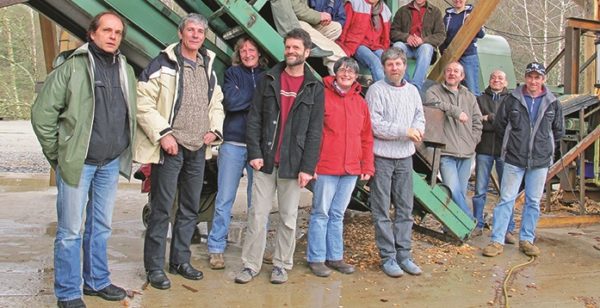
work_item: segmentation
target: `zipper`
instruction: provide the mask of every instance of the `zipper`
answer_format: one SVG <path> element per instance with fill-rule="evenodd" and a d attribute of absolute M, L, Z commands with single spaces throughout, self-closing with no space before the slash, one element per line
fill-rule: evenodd
<path fill-rule="evenodd" d="M 88 68 L 88 72 L 90 76 L 91 87 L 92 97 L 92 120 L 89 127 L 89 132 L 86 145 L 85 156 L 87 157 L 89 149 L 89 144 L 90 144 L 93 127 L 93 121 L 95 114 L 95 88 L 94 84 L 93 71 L 94 63 L 93 56 L 90 52 L 89 48 L 89 44 L 87 50 L 87 55 L 89 59 L 90 62 Z"/>

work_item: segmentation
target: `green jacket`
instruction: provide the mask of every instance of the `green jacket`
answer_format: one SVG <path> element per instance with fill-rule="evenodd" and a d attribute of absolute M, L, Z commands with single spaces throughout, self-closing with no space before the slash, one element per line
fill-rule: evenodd
<path fill-rule="evenodd" d="M 52 166 L 59 169 L 62 178 L 68 185 L 78 186 L 81 173 L 86 157 L 91 134 L 94 116 L 93 57 L 88 51 L 88 44 L 84 44 L 73 52 L 66 61 L 56 68 L 47 78 L 32 107 L 31 118 L 33 129 L 41 145 L 44 154 Z M 120 174 L 129 179 L 131 174 L 132 152 L 131 145 L 133 144 L 136 124 L 136 80 L 132 67 L 126 63 L 126 59 L 123 55 L 119 55 L 121 87 L 127 104 L 129 113 L 130 141 L 128 148 L 120 155 Z"/>

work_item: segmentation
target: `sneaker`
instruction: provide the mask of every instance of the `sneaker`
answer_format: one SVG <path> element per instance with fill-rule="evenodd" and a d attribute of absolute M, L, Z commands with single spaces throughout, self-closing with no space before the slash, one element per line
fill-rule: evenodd
<path fill-rule="evenodd" d="M 316 276 L 321 277 L 327 277 L 331 275 L 332 271 L 331 269 L 326 266 L 324 262 L 308 262 L 308 265 L 311 270 Z"/>
<path fill-rule="evenodd" d="M 340 260 L 338 261 L 327 261 L 326 260 L 325 265 L 330 268 L 338 271 L 344 274 L 351 274 L 355 272 L 355 267 L 351 265 L 344 262 L 344 260 Z"/>
<path fill-rule="evenodd" d="M 394 258 L 389 258 L 381 265 L 382 269 L 385 274 L 391 277 L 396 278 L 403 276 L 404 273 Z"/>
<path fill-rule="evenodd" d="M 235 282 L 241 284 L 245 284 L 251 281 L 254 277 L 258 276 L 258 272 L 255 271 L 249 268 L 244 268 L 242 271 L 237 274 L 235 278 Z"/>
<path fill-rule="evenodd" d="M 494 257 L 501 254 L 503 251 L 503 245 L 499 243 L 495 242 L 493 242 L 491 243 L 483 249 L 483 253 L 482 251 L 483 256 L 492 257 Z"/>
<path fill-rule="evenodd" d="M 514 232 L 510 231 L 506 233 L 505 238 L 505 244 L 509 244 L 513 245 L 517 243 L 517 239 L 515 235 L 514 236 Z"/>
<path fill-rule="evenodd" d="M 416 275 L 417 276 L 422 274 L 422 270 L 410 259 L 406 259 L 399 263 L 400 268 L 404 271 L 412 275 Z"/>
<path fill-rule="evenodd" d="M 521 251 L 528 256 L 538 256 L 540 253 L 540 249 L 536 246 L 528 241 L 519 241 L 519 247 L 520 251 Z"/>
<path fill-rule="evenodd" d="M 483 228 L 475 228 L 471 233 L 471 237 L 475 237 L 482 236 L 483 234 Z"/>
<path fill-rule="evenodd" d="M 285 269 L 280 267 L 275 266 L 272 271 L 270 281 L 273 284 L 282 284 L 288 281 L 288 275 Z"/>
<path fill-rule="evenodd" d="M 211 269 L 216 270 L 224 269 L 225 268 L 225 264 L 224 260 L 223 253 L 212 253 L 208 256 L 210 256 L 209 264 Z"/>

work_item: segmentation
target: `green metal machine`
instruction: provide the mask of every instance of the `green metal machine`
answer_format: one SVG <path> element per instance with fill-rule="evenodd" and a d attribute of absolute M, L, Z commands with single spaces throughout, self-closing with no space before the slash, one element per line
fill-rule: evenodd
<path fill-rule="evenodd" d="M 128 32 L 121 49 L 139 72 L 165 46 L 177 40 L 177 24 L 181 17 L 158 0 L 29 0 L 28 4 L 66 29 L 79 38 L 85 38 L 85 31 L 91 17 L 102 11 L 113 10 L 122 15 L 128 21 Z M 240 35 L 250 35 L 275 62 L 283 59 L 283 40 L 272 25 L 270 7 L 265 0 L 246 1 L 238 0 L 175 0 L 184 11 L 200 13 L 208 18 L 211 32 L 207 35 L 206 46 L 217 53 L 218 60 L 216 66 L 222 73 L 229 64 L 233 51 L 231 47 Z M 476 223 L 451 200 L 448 189 L 430 180 L 437 177 L 437 172 L 432 173 L 432 164 L 422 155 L 415 155 L 416 166 L 421 166 L 419 172 L 413 172 L 415 199 L 415 207 L 414 214 L 422 219 L 427 215 L 433 215 L 444 227 L 452 238 L 461 242 L 467 240 Z M 353 194 L 353 203 L 356 208 L 368 210 L 368 187 L 359 182 Z M 416 225 L 416 229 L 423 230 L 422 226 Z"/>

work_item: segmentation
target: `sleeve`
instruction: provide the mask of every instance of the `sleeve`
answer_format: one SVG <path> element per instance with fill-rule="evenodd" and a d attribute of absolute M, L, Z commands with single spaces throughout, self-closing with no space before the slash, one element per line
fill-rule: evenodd
<path fill-rule="evenodd" d="M 446 32 L 441 11 L 435 7 L 434 11 L 433 22 L 432 28 L 433 26 L 432 34 L 422 39 L 424 42 L 429 44 L 435 47 L 439 47 L 443 43 L 446 38 Z"/>
<path fill-rule="evenodd" d="M 556 107 L 555 117 L 552 124 L 552 128 L 554 137 L 554 141 L 557 141 L 561 139 L 565 134 L 565 128 L 564 121 L 563 110 L 562 106 L 558 100 L 557 100 L 553 103 L 557 106 Z"/>
<path fill-rule="evenodd" d="M 346 14 L 344 6 L 344 2 L 346 1 L 340 0 L 336 0 L 335 7 L 335 15 L 336 21 L 340 23 L 343 28 L 345 26 L 346 18 Z"/>
<path fill-rule="evenodd" d="M 159 82 L 160 77 L 158 73 L 155 73 L 156 76 L 151 76 L 147 70 L 154 64 L 151 63 L 142 74 L 142 76 L 149 76 L 148 78 L 140 79 L 137 85 L 137 113 L 136 118 L 139 126 L 151 142 L 152 141 L 155 145 L 164 136 L 172 132 L 172 129 L 169 122 L 157 111 L 157 102 L 160 96 L 161 86 Z"/>
<path fill-rule="evenodd" d="M 396 13 L 393 18 L 390 30 L 390 38 L 392 42 L 396 42 L 400 41 L 402 42 L 406 42 L 409 35 L 408 30 L 403 30 L 402 27 L 402 20 L 403 10 L 404 12 L 405 8 L 403 5 Z"/>
<path fill-rule="evenodd" d="M 482 126 L 481 117 L 482 115 L 479 107 L 474 96 L 473 96 L 471 120 L 472 126 L 472 137 L 476 145 L 480 142 L 482 133 Z"/>
<path fill-rule="evenodd" d="M 439 96 L 434 90 L 435 86 L 426 91 L 426 100 L 425 105 L 431 107 L 436 108 L 444 112 L 448 115 L 456 119 L 458 119 L 460 115 L 463 111 L 457 106 L 443 100 Z"/>
<path fill-rule="evenodd" d="M 312 175 L 315 173 L 316 165 L 317 165 L 320 152 L 323 127 L 324 113 L 324 90 L 323 85 L 319 82 L 315 88 L 314 99 L 314 104 L 310 112 L 310 122 L 306 133 L 305 146 L 300 165 L 300 171 Z"/>
<path fill-rule="evenodd" d="M 294 12 L 299 20 L 304 21 L 312 25 L 320 24 L 321 20 L 321 16 L 319 12 L 309 7 L 305 0 L 290 0 L 292 4 L 292 8 Z"/>
<path fill-rule="evenodd" d="M 371 86 L 367 92 L 366 96 L 366 100 L 368 104 L 371 120 L 372 129 L 374 137 L 383 140 L 398 140 L 407 138 L 407 129 L 400 126 L 398 122 L 394 121 L 391 121 L 385 117 L 386 111 L 386 106 L 384 106 L 385 98 L 380 95 L 375 87 Z"/>
<path fill-rule="evenodd" d="M 209 119 L 210 131 L 214 133 L 221 141 L 223 138 L 222 132 L 223 130 L 223 123 L 225 116 L 223 108 L 223 93 L 221 88 L 216 81 L 215 86 L 209 105 Z M 214 75 L 215 81 L 217 80 L 216 74 L 213 70 L 212 74 Z"/>
<path fill-rule="evenodd" d="M 363 105 L 364 122 L 363 122 L 361 134 L 361 145 L 362 149 L 361 154 L 362 154 L 361 161 L 361 174 L 367 174 L 373 177 L 375 170 L 374 163 L 373 142 L 374 144 L 370 114 L 366 102 L 364 102 Z"/>
<path fill-rule="evenodd" d="M 235 73 L 235 67 L 231 67 L 227 69 L 224 75 L 223 92 L 223 100 L 222 104 L 225 111 L 233 112 L 242 111 L 249 109 L 252 99 L 252 95 L 253 91 L 249 89 L 244 89 L 244 84 L 241 79 L 242 77 L 238 74 Z"/>
<path fill-rule="evenodd" d="M 423 109 L 423 105 L 419 95 L 417 91 L 416 95 L 418 102 L 416 102 L 416 107 L 414 116 L 411 125 L 411 127 L 416 129 L 423 133 L 425 132 L 425 118 Z"/>
<path fill-rule="evenodd" d="M 47 78 L 41 90 L 31 108 L 31 121 L 34 132 L 41 146 L 43 153 L 53 168 L 56 168 L 58 161 L 58 138 L 59 118 L 63 109 L 67 107 L 66 99 L 67 101 L 68 86 L 70 75 L 70 61 L 56 68 Z"/>
<path fill-rule="evenodd" d="M 498 107 L 494 121 L 494 127 L 495 131 L 499 136 L 502 140 L 503 139 L 506 128 L 508 124 L 508 114 L 507 110 L 509 105 L 510 100 L 507 98 L 502 101 L 500 106 Z"/>

